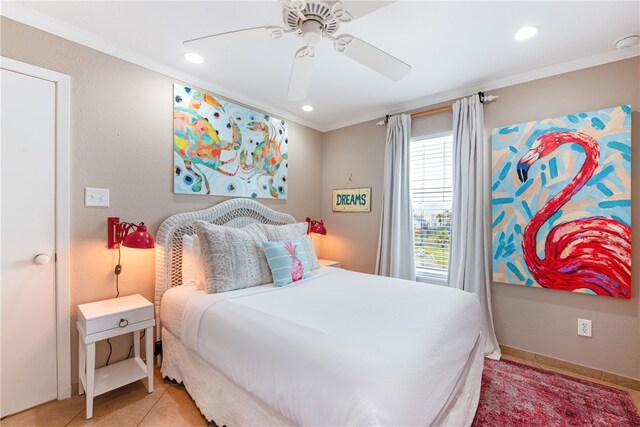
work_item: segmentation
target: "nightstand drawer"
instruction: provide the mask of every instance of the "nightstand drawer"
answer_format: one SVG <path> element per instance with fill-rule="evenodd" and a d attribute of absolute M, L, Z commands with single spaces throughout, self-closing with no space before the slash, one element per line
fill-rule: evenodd
<path fill-rule="evenodd" d="M 139 295 L 129 296 L 86 304 L 79 305 L 78 316 L 78 322 L 87 335 L 120 328 L 153 319 L 154 315 L 153 305 L 148 301 Z M 121 318 L 125 321 L 121 323 Z"/>

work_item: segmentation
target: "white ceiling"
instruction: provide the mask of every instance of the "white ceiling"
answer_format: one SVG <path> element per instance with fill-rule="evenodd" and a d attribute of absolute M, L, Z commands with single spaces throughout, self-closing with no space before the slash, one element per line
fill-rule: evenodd
<path fill-rule="evenodd" d="M 121 2 L 106 1 L 78 2 L 2 2 L 2 14 L 122 58 L 159 71 L 222 95 L 323 131 L 471 93 L 479 89 L 491 89 L 503 85 L 640 54 L 639 46 L 617 52 L 613 45 L 614 39 L 640 30 L 640 2 L 591 1 L 587 2 L 454 2 L 398 1 L 350 23 L 342 24 L 337 34 L 351 33 L 413 66 L 411 73 L 401 81 L 393 82 L 334 51 L 330 42 L 325 39 L 318 44 L 312 80 L 307 99 L 301 102 L 287 102 L 286 97 L 293 54 L 304 43 L 296 36 L 245 45 L 229 46 L 207 52 L 203 65 L 190 64 L 183 59 L 182 41 L 212 34 L 265 25 L 282 25 L 282 9 L 275 0 L 253 1 L 179 2 L 175 1 Z M 534 39 L 517 43 L 512 35 L 524 25 L 535 25 L 541 30 Z M 300 106 L 307 103 L 316 107 L 312 113 L 301 112 Z"/>

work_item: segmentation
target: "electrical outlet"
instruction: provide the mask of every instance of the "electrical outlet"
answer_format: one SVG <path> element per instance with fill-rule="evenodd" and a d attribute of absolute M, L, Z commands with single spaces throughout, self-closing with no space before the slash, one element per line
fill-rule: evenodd
<path fill-rule="evenodd" d="M 582 319 L 578 319 L 578 335 L 582 336 L 591 337 L 592 335 L 592 324 L 591 320 Z"/>

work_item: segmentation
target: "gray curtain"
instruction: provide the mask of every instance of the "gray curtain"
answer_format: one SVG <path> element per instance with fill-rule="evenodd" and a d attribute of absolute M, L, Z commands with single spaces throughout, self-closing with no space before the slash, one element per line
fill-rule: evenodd
<path fill-rule="evenodd" d="M 470 98 L 457 101 L 453 106 L 453 194 L 451 247 L 448 279 L 450 287 L 461 289 L 478 295 L 483 312 L 484 355 L 498 360 L 501 356 L 493 325 L 490 288 L 491 254 L 491 242 L 489 232 L 490 210 L 490 196 L 489 145 L 484 133 L 483 107 L 477 94 Z"/>
<path fill-rule="evenodd" d="M 387 129 L 384 170 L 383 202 L 376 268 L 376 274 L 385 276 L 411 280 L 415 280 L 415 269 L 413 227 L 413 216 L 411 199 L 410 176 L 410 151 L 411 117 L 406 114 L 399 114 L 389 118 Z"/>

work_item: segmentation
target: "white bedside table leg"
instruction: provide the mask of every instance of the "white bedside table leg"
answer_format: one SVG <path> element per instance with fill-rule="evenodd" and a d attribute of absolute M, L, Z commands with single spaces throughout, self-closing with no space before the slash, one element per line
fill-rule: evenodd
<path fill-rule="evenodd" d="M 82 337 L 80 335 L 79 340 L 79 371 L 78 392 L 81 396 L 84 392 L 83 383 L 83 378 L 85 378 L 86 368 L 86 345 L 83 341 Z"/>
<path fill-rule="evenodd" d="M 86 419 L 92 418 L 93 414 L 93 398 L 94 390 L 95 368 L 95 343 L 91 343 L 86 346 L 87 355 L 86 353 Z"/>
<path fill-rule="evenodd" d="M 148 381 L 148 389 L 149 393 L 152 393 L 154 388 L 153 383 L 153 327 L 146 328 L 145 338 L 146 360 L 147 371 Z"/>
<path fill-rule="evenodd" d="M 141 331 L 137 330 L 133 332 L 134 357 L 139 359 L 140 355 L 140 332 Z"/>

